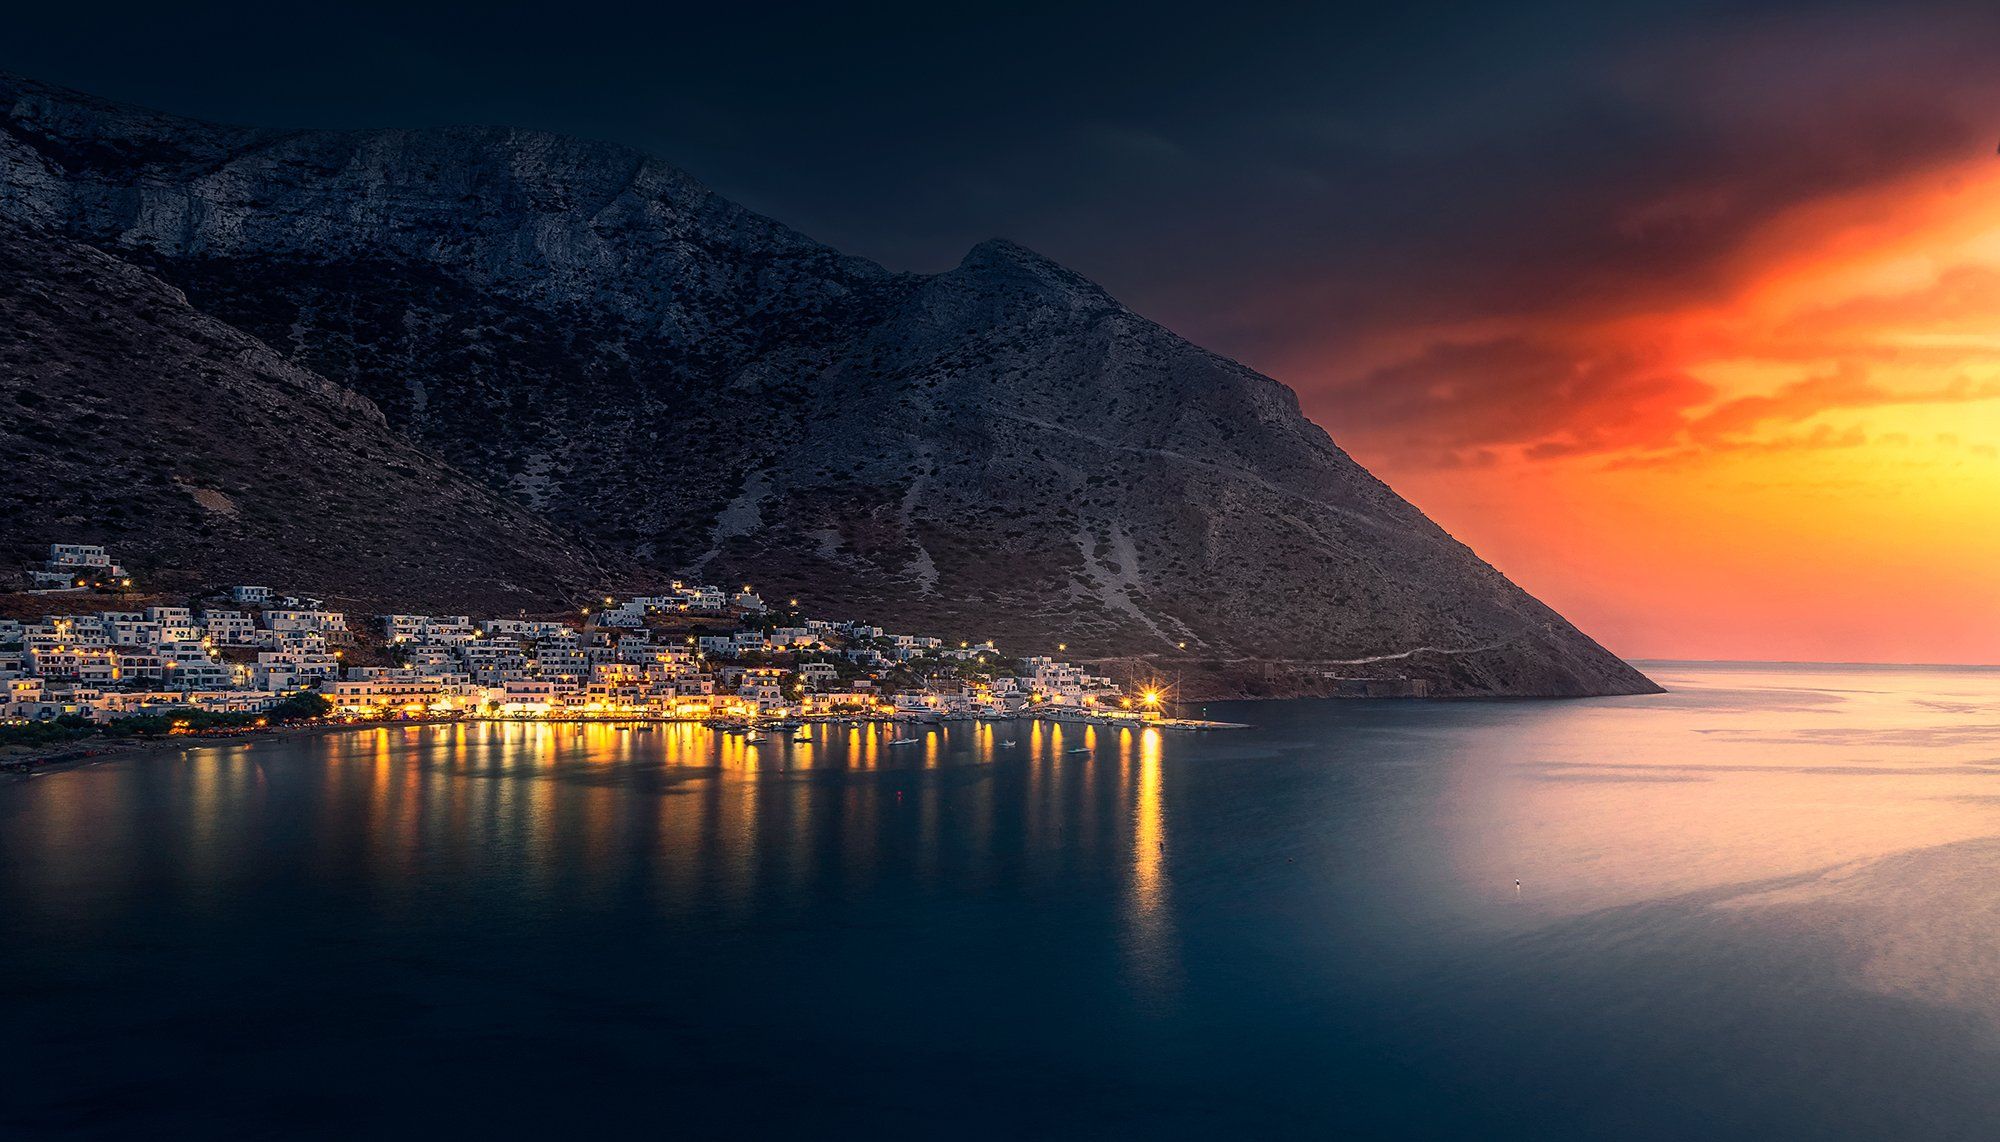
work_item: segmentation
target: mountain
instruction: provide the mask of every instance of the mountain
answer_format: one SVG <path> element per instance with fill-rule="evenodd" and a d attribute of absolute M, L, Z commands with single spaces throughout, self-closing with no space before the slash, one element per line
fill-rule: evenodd
<path fill-rule="evenodd" d="M 422 449 L 569 532 L 658 568 L 800 597 L 810 609 L 1031 649 L 1064 641 L 1074 655 L 1180 674 L 1206 693 L 1307 693 L 1419 680 L 1438 695 L 1567 695 L 1647 691 L 1651 683 L 1489 567 L 1340 451 L 1281 384 L 1190 344 L 1129 310 L 1084 278 L 1013 243 L 986 242 L 945 274 L 899 274 L 831 249 L 725 200 L 669 165 L 627 148 L 511 129 L 280 131 L 217 126 L 129 108 L 18 79 L 0 77 L 0 214 L 97 249 L 172 284 L 194 309 L 365 398 Z"/>

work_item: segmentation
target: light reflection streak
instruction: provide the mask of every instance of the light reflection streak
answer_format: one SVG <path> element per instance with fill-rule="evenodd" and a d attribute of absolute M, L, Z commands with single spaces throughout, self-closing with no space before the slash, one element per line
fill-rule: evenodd
<path fill-rule="evenodd" d="M 1157 728 L 1148 728 L 1141 733 L 1133 815 L 1132 882 L 1128 912 L 1130 957 L 1134 975 L 1158 1000 L 1169 994 L 1179 982 L 1180 969 L 1167 872 L 1167 827 L 1161 787 L 1162 734 Z"/>

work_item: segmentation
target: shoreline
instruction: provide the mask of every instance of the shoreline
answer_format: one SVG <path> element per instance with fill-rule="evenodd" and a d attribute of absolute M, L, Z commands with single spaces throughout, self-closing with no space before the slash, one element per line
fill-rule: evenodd
<path fill-rule="evenodd" d="M 181 735 L 163 738 L 83 739 L 47 750 L 0 757 L 0 775 L 25 776 L 102 760 L 164 750 L 219 746 L 231 743 L 301 738 L 378 729 L 483 724 L 516 725 L 695 725 L 718 731 L 748 729 L 753 722 L 736 719 L 678 718 L 627 715 L 549 718 L 465 717 L 416 717 L 268 726 L 223 733 Z M 1182 730 L 1188 732 L 1250 728 L 1246 723 L 1164 718 L 1150 720 L 1115 718 L 1086 714 L 1065 715 L 1046 711 L 998 716 L 973 715 L 922 717 L 880 716 L 803 716 L 775 720 L 782 725 L 866 724 L 888 726 L 948 725 L 953 723 L 1031 720 L 1114 728 Z"/>

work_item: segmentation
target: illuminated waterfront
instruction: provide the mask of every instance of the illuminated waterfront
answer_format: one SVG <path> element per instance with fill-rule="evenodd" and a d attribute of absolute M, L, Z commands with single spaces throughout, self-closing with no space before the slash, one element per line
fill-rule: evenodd
<path fill-rule="evenodd" d="M 1992 672 L 1786 671 L 1677 667 L 1655 670 L 1675 694 L 1569 703 L 1305 702 L 1211 707 L 1257 729 L 1205 735 L 1030 721 L 813 728 L 814 741 L 758 741 L 693 725 L 475 724 L 400 727 L 172 750 L 0 782 L 0 1046 L 24 1079 L 0 1093 L 0 1132 L 360 1134 L 575 1129 L 988 1135 L 1292 1133 L 1693 1136 L 1715 1127 L 1797 1137 L 1967 1134 L 1999 1108 L 1998 908 L 1985 887 L 2000 868 L 2000 828 L 1992 814 L 2000 677 Z"/>

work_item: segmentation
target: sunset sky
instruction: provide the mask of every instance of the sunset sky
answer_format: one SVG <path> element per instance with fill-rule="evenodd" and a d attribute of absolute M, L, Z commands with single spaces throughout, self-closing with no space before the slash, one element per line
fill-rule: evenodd
<path fill-rule="evenodd" d="M 653 149 L 733 197 L 831 243 L 902 269 L 940 270 L 984 237 L 1011 236 L 1092 276 L 1145 315 L 1290 384 L 1335 440 L 1494 563 L 1616 651 L 1632 656 L 2000 663 L 2000 7 L 1918 2 L 1909 4 L 1542 4 L 1486 9 L 1154 5 L 1143 18 L 1028 4 L 998 16 L 927 7 L 758 6 L 743 14 L 657 6 L 556 23 L 532 6 L 413 16 L 386 5 L 339 21 L 259 10 L 254 20 L 212 5 L 134 7 L 110 39 L 37 12 L 0 49 L 0 66 L 125 100 L 231 121 L 311 127 L 499 121 L 614 139 Z"/>

